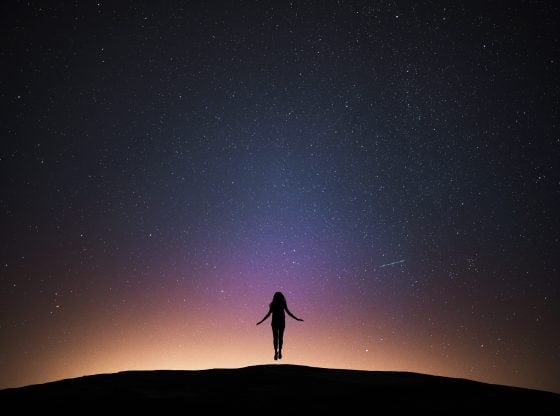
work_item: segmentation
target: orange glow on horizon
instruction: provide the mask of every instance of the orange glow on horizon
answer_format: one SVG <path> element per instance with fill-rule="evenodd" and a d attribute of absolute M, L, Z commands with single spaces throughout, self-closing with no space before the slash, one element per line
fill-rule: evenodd
<path fill-rule="evenodd" d="M 106 327 L 99 321 L 84 322 L 84 327 L 68 346 L 52 347 L 40 360 L 30 359 L 27 367 L 18 370 L 17 382 L 7 387 L 13 387 L 87 375 L 132 370 L 198 370 L 214 368 L 235 368 L 264 364 L 294 364 L 320 367 L 376 371 L 406 371 L 453 377 L 466 378 L 487 382 L 521 386 L 524 379 L 512 373 L 498 372 L 484 364 L 484 359 L 465 348 L 449 348 L 445 357 L 429 347 L 428 340 L 417 336 L 407 338 L 398 334 L 391 336 L 381 333 L 377 339 L 364 336 L 375 331 L 351 324 L 332 326 L 316 320 L 316 315 L 305 316 L 305 323 L 288 320 L 285 335 L 283 360 L 275 362 L 273 358 L 272 338 L 269 322 L 257 327 L 255 323 L 261 316 L 228 322 L 223 315 L 210 316 L 195 322 L 186 322 L 182 314 L 168 314 L 166 324 L 162 325 L 157 314 L 152 312 L 136 317 L 134 322 L 129 316 Z M 534 388 L 543 388 L 536 379 Z"/>

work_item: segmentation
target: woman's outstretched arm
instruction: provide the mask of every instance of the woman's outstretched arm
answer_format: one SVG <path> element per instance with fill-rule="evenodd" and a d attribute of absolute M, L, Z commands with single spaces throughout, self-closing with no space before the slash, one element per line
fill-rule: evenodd
<path fill-rule="evenodd" d="M 272 311 L 272 310 L 271 308 L 261 321 L 260 321 L 255 325 L 258 325 L 265 321 L 270 315 Z"/>
<path fill-rule="evenodd" d="M 297 317 L 291 313 L 287 306 L 286 305 L 285 309 L 289 316 L 298 321 L 302 321 L 304 320 Z"/>

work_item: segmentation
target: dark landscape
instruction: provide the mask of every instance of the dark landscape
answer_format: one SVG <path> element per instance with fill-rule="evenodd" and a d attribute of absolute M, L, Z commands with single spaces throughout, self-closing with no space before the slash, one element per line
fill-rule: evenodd
<path fill-rule="evenodd" d="M 560 410 L 560 395 L 548 392 L 482 383 L 473 381 L 406 372 L 385 372 L 330 369 L 292 365 L 262 365 L 236 369 L 215 369 L 196 371 L 129 371 L 112 374 L 95 375 L 0 391 L 1 401 L 95 401 L 157 401 L 184 402 L 192 409 L 222 409 L 226 410 L 259 409 L 263 410 L 302 409 L 333 410 L 358 408 L 425 411 L 481 414 L 489 412 L 526 411 L 532 414 L 558 414 Z"/>

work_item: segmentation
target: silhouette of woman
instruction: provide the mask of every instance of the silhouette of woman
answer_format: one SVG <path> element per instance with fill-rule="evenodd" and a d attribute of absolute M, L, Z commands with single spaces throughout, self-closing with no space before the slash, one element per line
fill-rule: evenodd
<path fill-rule="evenodd" d="M 288 308 L 286 300 L 284 296 L 281 292 L 276 292 L 270 305 L 268 313 L 265 315 L 263 319 L 256 324 L 257 326 L 263 322 L 272 314 L 272 323 L 271 323 L 273 335 L 273 342 L 275 353 L 273 360 L 282 359 L 283 336 L 285 327 L 285 316 L 284 311 L 286 311 L 289 316 L 298 321 L 304 321 L 292 314 Z"/>

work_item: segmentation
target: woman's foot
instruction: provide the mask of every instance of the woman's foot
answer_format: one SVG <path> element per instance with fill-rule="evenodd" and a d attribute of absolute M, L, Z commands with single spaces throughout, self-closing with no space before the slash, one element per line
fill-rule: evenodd
<path fill-rule="evenodd" d="M 274 360 L 277 360 L 278 358 L 278 353 L 276 352 L 275 351 Z"/>
<path fill-rule="evenodd" d="M 278 358 L 281 359 L 282 359 L 282 355 L 281 350 L 278 354 Z"/>

